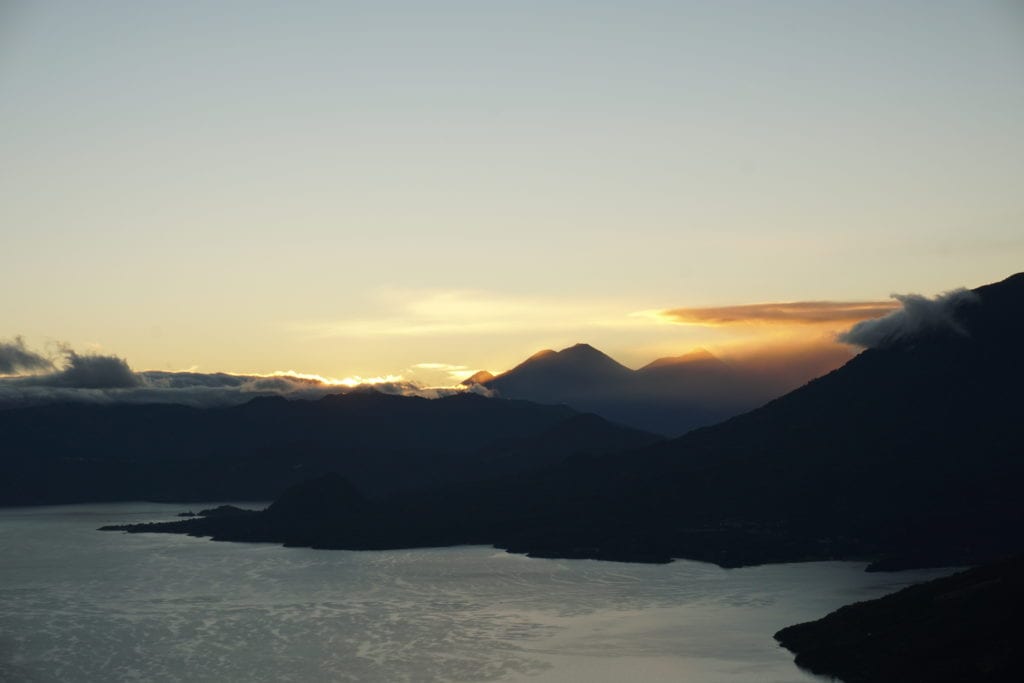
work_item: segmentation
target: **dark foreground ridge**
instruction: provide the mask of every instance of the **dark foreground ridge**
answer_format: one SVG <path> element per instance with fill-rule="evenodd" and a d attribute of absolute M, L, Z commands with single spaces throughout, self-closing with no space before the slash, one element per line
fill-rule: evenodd
<path fill-rule="evenodd" d="M 380 496 L 371 495 L 342 468 L 342 476 L 300 485 L 264 512 L 244 518 L 203 519 L 130 529 L 207 535 L 226 540 L 274 541 L 295 545 L 349 549 L 488 544 L 537 556 L 660 562 L 683 557 L 729 567 L 774 562 L 840 559 L 877 560 L 876 568 L 974 565 L 1024 551 L 1024 420 L 1024 370 L 1018 342 L 1024 335 L 1024 273 L 952 301 L 933 324 L 898 332 L 837 370 L 761 408 L 721 424 L 644 448 L 551 459 L 541 467 Z M 324 506 L 299 509 L 289 502 L 308 486 L 326 501 Z M 339 508 L 325 504 L 333 497 L 346 503 Z"/>
<path fill-rule="evenodd" d="M 1024 556 L 909 587 L 882 598 L 844 607 L 817 621 L 791 626 L 774 635 L 783 646 L 797 654 L 796 664 L 815 673 L 834 676 L 847 683 L 999 683 L 1024 680 L 1024 661 L 1019 654 L 1024 650 Z"/>
<path fill-rule="evenodd" d="M 274 500 L 293 485 L 328 472 L 340 471 L 368 496 L 382 496 L 413 489 L 479 480 L 540 467 L 578 453 L 600 454 L 658 442 L 660 438 L 561 406 L 546 406 L 522 401 L 491 399 L 469 393 L 434 400 L 356 391 L 315 400 L 258 398 L 240 406 L 202 409 L 166 404 L 50 404 L 0 411 L 0 430 L 4 443 L 0 453 L 0 505 L 27 505 L 138 500 L 185 502 L 219 500 Z"/>

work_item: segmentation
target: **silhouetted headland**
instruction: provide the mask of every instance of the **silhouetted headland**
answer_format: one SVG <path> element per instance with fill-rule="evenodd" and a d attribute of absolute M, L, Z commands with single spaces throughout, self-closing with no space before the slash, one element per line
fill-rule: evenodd
<path fill-rule="evenodd" d="M 796 653 L 796 664 L 815 673 L 837 677 L 845 683 L 1006 683 L 1024 680 L 1024 661 L 1019 654 L 1024 650 L 1024 557 L 1017 557 L 910 587 L 879 599 L 846 606 L 819 620 L 784 628 L 774 636 L 783 646 Z"/>

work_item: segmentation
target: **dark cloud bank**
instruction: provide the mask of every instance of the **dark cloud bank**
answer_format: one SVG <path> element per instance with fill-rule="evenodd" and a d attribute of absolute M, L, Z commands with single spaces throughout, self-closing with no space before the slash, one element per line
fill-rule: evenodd
<path fill-rule="evenodd" d="M 67 348 L 62 349 L 63 360 L 61 364 L 27 348 L 20 337 L 0 344 L 0 376 L 0 393 L 0 408 L 63 401 L 103 403 L 171 403 L 201 407 L 229 406 L 244 403 L 258 396 L 282 396 L 288 398 L 316 399 L 331 394 L 339 394 L 366 388 L 326 383 L 292 375 L 264 376 L 215 373 L 149 371 L 134 372 L 125 359 L 113 355 L 81 354 Z M 458 389 L 424 387 L 414 382 L 396 381 L 373 384 L 373 388 L 381 392 L 432 398 L 460 391 L 486 391 L 474 387 Z"/>

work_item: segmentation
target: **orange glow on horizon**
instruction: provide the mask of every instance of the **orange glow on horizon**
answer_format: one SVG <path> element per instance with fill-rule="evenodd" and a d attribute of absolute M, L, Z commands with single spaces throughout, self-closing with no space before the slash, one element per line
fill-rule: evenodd
<path fill-rule="evenodd" d="M 717 327 L 736 326 L 849 325 L 867 319 L 884 316 L 899 308 L 901 304 L 897 301 L 858 301 L 852 302 L 807 301 L 795 302 L 766 303 L 711 307 L 699 307 L 641 311 L 633 315 L 652 319 L 660 323 Z"/>
<path fill-rule="evenodd" d="M 371 377 L 353 376 L 342 378 L 334 378 L 312 373 L 302 373 L 291 370 L 287 371 L 277 371 L 270 373 L 237 373 L 242 375 L 271 378 L 276 377 L 301 379 L 320 383 L 324 385 L 351 387 L 399 382 L 405 381 L 401 375 L 387 375 Z"/>

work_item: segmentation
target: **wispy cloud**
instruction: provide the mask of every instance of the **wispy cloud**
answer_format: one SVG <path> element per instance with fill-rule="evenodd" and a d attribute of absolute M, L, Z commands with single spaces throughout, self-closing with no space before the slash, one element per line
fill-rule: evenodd
<path fill-rule="evenodd" d="M 0 341 L 0 375 L 14 374 L 24 371 L 33 371 L 53 369 L 53 362 L 43 355 L 28 349 L 21 337 L 16 337 L 11 340 L 5 341 Z"/>
<path fill-rule="evenodd" d="M 445 378 L 456 385 L 475 371 L 467 365 L 433 362 L 424 362 L 413 365 L 411 369 L 414 372 L 422 371 L 428 374 L 435 373 Z"/>
<path fill-rule="evenodd" d="M 537 297 L 512 297 L 485 292 L 456 290 L 427 293 L 391 293 L 383 298 L 377 315 L 329 321 L 309 321 L 294 324 L 295 329 L 315 337 L 428 337 L 499 334 L 525 331 L 567 331 L 606 328 L 636 327 L 645 323 L 629 315 L 629 309 L 615 302 L 593 301 L 574 301 Z"/>
<path fill-rule="evenodd" d="M 712 307 L 682 308 L 641 312 L 637 314 L 665 323 L 711 326 L 764 325 L 802 325 L 849 324 L 886 315 L 899 307 L 899 303 L 892 301 L 859 301 L 853 302 L 809 301 L 803 302 L 765 303 Z"/>

